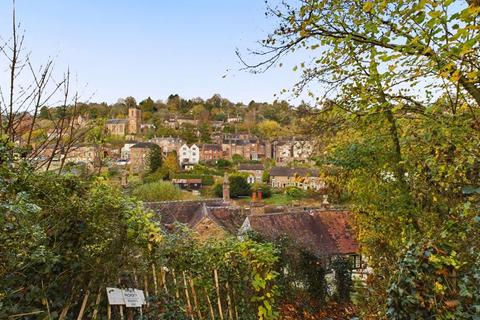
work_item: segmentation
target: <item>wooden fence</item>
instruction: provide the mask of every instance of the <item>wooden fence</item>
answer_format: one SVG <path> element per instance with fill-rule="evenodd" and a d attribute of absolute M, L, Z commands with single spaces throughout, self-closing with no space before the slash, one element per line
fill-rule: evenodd
<path fill-rule="evenodd" d="M 141 316 L 152 319 L 168 309 L 175 309 L 177 313 L 182 313 L 185 318 L 204 320 L 208 319 L 215 320 L 239 320 L 239 303 L 245 305 L 246 301 L 245 297 L 236 293 L 233 284 L 222 278 L 219 270 L 213 269 L 210 276 L 205 276 L 196 279 L 187 272 L 151 265 L 151 270 L 140 275 L 133 271 L 133 286 L 144 291 L 146 303 L 142 308 L 127 308 L 122 305 L 108 305 L 106 287 L 122 287 L 122 283 L 108 284 L 99 288 L 90 288 L 84 292 L 79 301 L 66 303 L 58 314 L 58 319 L 62 320 L 73 319 L 79 320 L 88 319 L 110 319 L 133 320 Z M 45 312 L 42 312 L 42 319 L 53 319 L 47 300 Z M 20 314 L 10 318 L 15 319 L 22 318 Z M 167 302 L 171 306 L 165 306 Z"/>

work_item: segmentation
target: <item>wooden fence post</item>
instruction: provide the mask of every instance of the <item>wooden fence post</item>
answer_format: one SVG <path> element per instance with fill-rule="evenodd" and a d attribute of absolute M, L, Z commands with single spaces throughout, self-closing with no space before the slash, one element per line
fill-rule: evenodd
<path fill-rule="evenodd" d="M 123 305 L 121 305 L 119 306 L 120 316 L 121 320 L 125 319 L 124 318 L 124 316 Z"/>
<path fill-rule="evenodd" d="M 161 275 L 162 283 L 165 293 L 168 293 L 168 289 L 166 283 L 166 272 L 163 266 L 161 269 Z"/>
<path fill-rule="evenodd" d="M 209 304 L 210 318 L 211 320 L 215 320 L 214 312 L 212 304 L 208 293 L 206 289 L 204 287 L 204 291 L 207 298 L 208 306 Z"/>
<path fill-rule="evenodd" d="M 98 291 L 95 303 L 95 308 L 92 316 L 92 320 L 95 320 L 97 316 L 100 303 L 101 299 L 101 286 Z"/>
<path fill-rule="evenodd" d="M 78 315 L 77 320 L 81 320 L 83 317 L 84 312 L 86 307 L 87 302 L 88 302 L 89 295 L 90 293 L 88 289 L 85 295 L 84 294 L 84 299 L 83 299 L 80 311 Z"/>
<path fill-rule="evenodd" d="M 194 319 L 191 303 L 189 295 L 187 282 L 186 279 L 185 271 L 183 271 L 183 281 L 185 289 L 185 293 L 187 304 L 187 310 L 192 320 Z"/>
<path fill-rule="evenodd" d="M 190 276 L 189 278 L 189 282 L 192 292 L 194 303 L 194 307 L 200 320 L 203 320 L 203 317 L 200 308 L 199 309 L 198 301 L 194 285 L 194 282 L 192 278 Z"/>
<path fill-rule="evenodd" d="M 65 320 L 69 309 L 71 304 L 71 300 L 69 300 L 65 306 L 63 308 L 59 316 L 59 320 Z"/>
<path fill-rule="evenodd" d="M 238 314 L 237 304 L 236 301 L 237 301 L 236 296 L 235 289 L 236 288 L 232 287 L 232 293 L 234 304 L 235 317 L 236 319 L 237 320 L 239 319 Z"/>
<path fill-rule="evenodd" d="M 144 286 L 145 292 L 146 304 L 148 307 L 149 303 L 148 301 L 149 297 L 148 284 L 147 280 L 147 276 L 145 274 L 144 279 Z"/>
<path fill-rule="evenodd" d="M 152 272 L 154 284 L 154 290 L 155 296 L 158 296 L 158 292 L 157 275 L 155 266 L 156 265 L 152 263 L 151 269 L 152 267 Z"/>
<path fill-rule="evenodd" d="M 218 278 L 218 274 L 217 269 L 214 269 L 214 274 L 215 282 L 217 297 L 217 302 L 220 318 L 222 320 L 224 320 L 222 308 L 220 295 L 220 291 Z"/>
<path fill-rule="evenodd" d="M 233 320 L 233 314 L 232 303 L 230 293 L 228 280 L 225 285 L 226 286 L 227 296 L 227 302 L 229 318 L 231 320 Z"/>
<path fill-rule="evenodd" d="M 180 298 L 179 291 L 177 286 L 177 282 L 175 273 L 174 269 L 172 269 L 173 283 L 174 281 L 175 291 L 175 295 L 178 300 Z"/>
<path fill-rule="evenodd" d="M 121 320 L 124 320 L 124 314 L 123 305 L 119 305 L 119 309 L 120 317 Z M 121 280 L 119 277 L 118 282 L 121 286 Z"/>

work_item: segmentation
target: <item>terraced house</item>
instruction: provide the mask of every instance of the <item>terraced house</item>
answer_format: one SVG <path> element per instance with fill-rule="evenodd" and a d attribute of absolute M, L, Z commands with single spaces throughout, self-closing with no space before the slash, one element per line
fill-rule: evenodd
<path fill-rule="evenodd" d="M 320 179 L 318 171 L 313 169 L 303 168 L 277 167 L 273 167 L 270 171 L 270 180 L 272 188 L 278 188 L 297 187 L 301 189 L 319 191 L 325 188 L 325 183 Z"/>

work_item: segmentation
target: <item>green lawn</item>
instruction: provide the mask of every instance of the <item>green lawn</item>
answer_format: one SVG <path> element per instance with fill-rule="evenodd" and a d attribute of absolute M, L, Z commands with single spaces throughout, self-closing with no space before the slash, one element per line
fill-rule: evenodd
<path fill-rule="evenodd" d="M 265 204 L 272 205 L 288 205 L 292 203 L 293 202 L 298 202 L 298 199 L 295 199 L 285 194 L 279 194 L 275 193 L 269 198 L 264 199 Z"/>
<path fill-rule="evenodd" d="M 317 205 L 321 203 L 321 200 L 314 198 L 300 198 L 300 199 L 292 197 L 283 193 L 273 193 L 270 198 L 264 198 L 263 201 L 266 205 L 271 205 L 282 206 L 295 204 L 296 205 Z M 234 199 L 237 204 L 242 205 L 248 205 L 251 201 L 251 197 L 244 197 L 246 198 Z"/>

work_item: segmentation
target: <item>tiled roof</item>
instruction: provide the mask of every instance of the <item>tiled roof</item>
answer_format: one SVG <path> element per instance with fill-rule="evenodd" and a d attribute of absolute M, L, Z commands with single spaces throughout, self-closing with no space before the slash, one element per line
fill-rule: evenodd
<path fill-rule="evenodd" d="M 224 229 L 235 235 L 237 234 L 239 229 L 246 217 L 246 215 L 241 208 L 237 208 L 229 207 L 221 206 L 223 207 L 207 207 L 208 213 L 209 218 L 213 220 L 216 224 L 220 226 Z"/>
<path fill-rule="evenodd" d="M 276 239 L 283 236 L 286 236 L 299 245 L 304 248 L 319 256 L 328 256 L 342 254 L 349 254 L 358 253 L 359 250 L 358 245 L 348 220 L 348 211 L 328 211 L 321 209 L 297 213 L 285 213 L 248 216 L 250 229 L 257 232 L 268 239 Z"/>
<path fill-rule="evenodd" d="M 253 163 L 242 163 L 241 165 L 240 163 L 238 170 L 249 170 L 247 171 L 256 170 L 264 170 L 264 165 L 260 163 L 257 164 Z"/>
<path fill-rule="evenodd" d="M 192 178 L 190 179 L 172 179 L 172 183 L 177 184 L 187 183 L 188 184 L 196 183 L 197 184 L 202 183 L 202 179 L 198 179 Z"/>
<path fill-rule="evenodd" d="M 154 144 L 156 143 L 146 142 L 139 142 L 137 143 L 130 148 L 150 148 L 158 145 Z"/>
<path fill-rule="evenodd" d="M 222 151 L 222 146 L 217 144 L 204 144 L 201 146 L 202 150 L 207 150 L 218 151 Z"/>
<path fill-rule="evenodd" d="M 108 119 L 107 121 L 106 119 L 106 124 L 128 124 L 128 120 L 126 119 Z"/>
<path fill-rule="evenodd" d="M 318 171 L 313 169 L 303 168 L 278 167 L 273 167 L 270 171 L 270 175 L 273 176 L 283 176 L 290 177 L 295 175 L 296 174 L 300 176 L 318 176 Z"/>
<path fill-rule="evenodd" d="M 246 216 L 240 208 L 236 208 L 225 206 L 222 199 L 215 199 L 211 200 L 189 201 L 177 201 L 150 203 L 145 203 L 145 206 L 155 212 L 161 224 L 168 229 L 172 224 L 176 222 L 184 224 L 191 228 L 193 228 L 205 218 L 209 218 L 216 224 L 232 234 L 236 235 L 239 228 L 242 224 Z"/>

